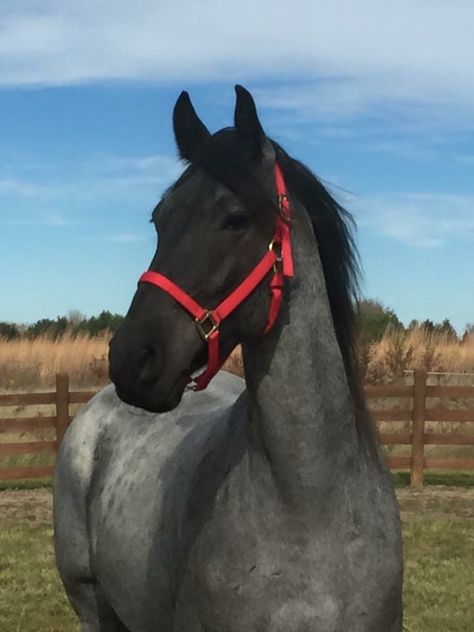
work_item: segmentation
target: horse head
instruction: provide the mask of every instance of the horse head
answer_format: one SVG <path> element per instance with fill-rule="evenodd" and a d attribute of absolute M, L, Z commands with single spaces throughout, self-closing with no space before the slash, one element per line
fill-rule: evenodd
<path fill-rule="evenodd" d="M 183 91 L 176 103 L 173 116 L 174 132 L 180 156 L 187 164 L 184 174 L 165 193 L 151 216 L 158 235 L 158 245 L 149 268 L 155 279 L 166 279 L 199 305 L 212 312 L 252 272 L 268 251 L 278 218 L 278 208 L 275 184 L 275 148 L 262 129 L 252 96 L 242 86 L 237 86 L 234 126 L 211 134 L 198 117 L 187 93 Z M 123 324 L 110 342 L 110 375 L 120 398 L 127 403 L 156 412 L 168 411 L 177 406 L 192 375 L 206 363 L 208 336 L 215 324 L 211 317 L 196 318 L 185 310 L 172 294 L 151 283 L 140 282 Z M 267 282 L 258 284 L 219 326 L 219 355 L 224 358 L 239 343 L 263 336 L 272 298 Z M 270 264 L 267 277 L 272 275 Z"/>

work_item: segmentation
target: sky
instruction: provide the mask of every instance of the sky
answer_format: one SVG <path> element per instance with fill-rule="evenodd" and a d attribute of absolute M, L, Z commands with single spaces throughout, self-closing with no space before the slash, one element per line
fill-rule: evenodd
<path fill-rule="evenodd" d="M 402 321 L 449 318 L 460 333 L 474 318 L 474 37 L 474 2 L 462 0 L 364 0 L 354 1 L 274 0 L 131 1 L 119 0 L 2 0 L 0 7 L 0 321 L 29 322 L 78 310 L 90 317 L 104 309 L 125 314 L 141 272 L 148 267 L 156 245 L 154 229 L 147 221 L 162 192 L 182 171 L 174 144 L 171 121 L 172 108 L 181 90 L 188 90 L 200 116 L 212 132 L 232 123 L 235 83 L 241 83 L 253 93 L 265 131 L 292 155 L 307 164 L 354 215 L 358 228 L 356 238 L 363 269 L 363 294 L 393 308 Z"/>

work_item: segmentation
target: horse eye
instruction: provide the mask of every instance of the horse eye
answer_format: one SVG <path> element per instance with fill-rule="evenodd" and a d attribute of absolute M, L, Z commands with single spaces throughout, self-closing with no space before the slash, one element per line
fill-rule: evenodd
<path fill-rule="evenodd" d="M 236 212 L 226 217 L 223 227 L 225 229 L 237 231 L 238 230 L 243 230 L 247 228 L 250 222 L 250 219 L 248 214 L 241 212 Z"/>

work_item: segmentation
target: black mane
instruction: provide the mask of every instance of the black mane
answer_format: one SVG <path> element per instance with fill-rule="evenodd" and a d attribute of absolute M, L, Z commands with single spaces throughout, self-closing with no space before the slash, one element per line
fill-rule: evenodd
<path fill-rule="evenodd" d="M 318 245 L 334 327 L 344 363 L 350 389 L 354 400 L 356 419 L 359 430 L 370 439 L 372 444 L 375 439 L 371 418 L 366 405 L 356 346 L 357 329 L 356 310 L 361 272 L 358 252 L 354 240 L 355 221 L 350 213 L 338 203 L 321 182 L 305 165 L 289 156 L 276 142 L 271 141 L 276 153 L 276 159 L 282 168 L 289 190 L 305 207 L 310 216 Z"/>
<path fill-rule="evenodd" d="M 289 192 L 303 204 L 310 216 L 318 245 L 334 327 L 344 363 L 349 385 L 353 396 L 358 429 L 365 435 L 373 436 L 371 419 L 366 407 L 356 350 L 356 310 L 360 273 L 359 258 L 353 237 L 355 223 L 351 214 L 338 203 L 315 175 L 300 162 L 290 157 L 276 142 L 269 139 L 276 153 L 276 159 L 283 171 Z M 248 207 L 257 213 L 268 212 L 274 217 L 277 209 L 274 191 L 266 191 L 255 174 L 255 168 L 233 128 L 227 128 L 210 137 L 193 158 L 192 163 L 175 186 L 192 175 L 195 167 L 202 167 L 208 174 L 234 192 Z"/>

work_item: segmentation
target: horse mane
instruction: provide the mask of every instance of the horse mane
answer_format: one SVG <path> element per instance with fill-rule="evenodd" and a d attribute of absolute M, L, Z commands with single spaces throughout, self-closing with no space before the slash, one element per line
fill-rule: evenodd
<path fill-rule="evenodd" d="M 283 171 L 288 188 L 305 207 L 310 217 L 317 242 L 324 275 L 334 328 L 342 356 L 351 393 L 353 397 L 356 422 L 359 431 L 372 446 L 376 438 L 371 417 L 367 407 L 363 388 L 357 351 L 357 328 L 356 307 L 359 296 L 361 271 L 358 251 L 354 241 L 355 222 L 352 215 L 340 205 L 311 170 L 300 162 L 292 158 L 275 142 L 271 141 L 276 153 L 276 159 Z"/>
<path fill-rule="evenodd" d="M 356 317 L 356 308 L 359 289 L 360 270 L 359 257 L 353 236 L 355 225 L 352 215 L 338 203 L 321 182 L 305 165 L 289 156 L 275 141 L 269 139 L 276 155 L 276 159 L 283 171 L 289 192 L 303 204 L 309 214 L 318 245 L 335 332 L 342 356 L 349 385 L 353 399 L 356 423 L 359 434 L 369 448 L 373 448 L 377 443 L 375 431 L 366 403 L 361 377 L 356 347 L 357 326 Z M 195 167 L 200 167 L 240 197 L 248 207 L 258 213 L 271 212 L 273 217 L 278 211 L 273 193 L 265 190 L 255 174 L 255 167 L 249 161 L 248 157 L 233 128 L 226 128 L 213 135 L 193 158 L 192 163 L 175 185 L 190 177 Z"/>

